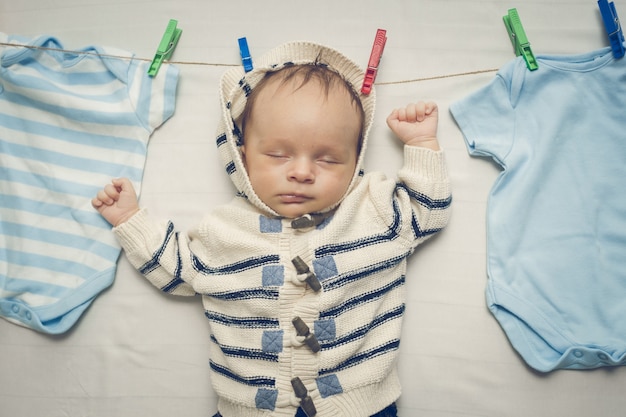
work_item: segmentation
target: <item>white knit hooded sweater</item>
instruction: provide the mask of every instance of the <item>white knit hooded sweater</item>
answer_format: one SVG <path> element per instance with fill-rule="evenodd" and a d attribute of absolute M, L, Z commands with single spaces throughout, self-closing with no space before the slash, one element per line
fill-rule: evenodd
<path fill-rule="evenodd" d="M 261 201 L 252 189 L 240 155 L 237 121 L 244 108 L 247 96 L 267 71 L 273 71 L 287 65 L 321 61 L 344 76 L 358 90 L 365 74 L 357 65 L 333 49 L 307 42 L 296 42 L 280 46 L 254 62 L 254 70 L 245 74 L 242 67 L 231 69 L 222 77 L 220 95 L 223 112 L 216 141 L 224 167 L 239 193 L 230 204 L 215 209 L 188 235 L 176 232 L 171 222 L 155 220 L 144 209 L 114 230 L 132 264 L 162 291 L 177 295 L 201 295 L 211 332 L 210 363 L 212 384 L 219 397 L 218 409 L 224 417 L 269 416 L 293 416 L 306 397 L 304 410 L 321 417 L 370 416 L 394 402 L 401 393 L 396 367 L 405 302 L 404 288 L 407 259 L 416 246 L 443 228 L 448 221 L 451 198 L 443 152 L 404 146 L 404 164 L 396 178 L 386 178 L 382 173 L 362 173 L 363 154 L 374 113 L 375 94 L 359 95 L 365 111 L 365 138 L 352 183 L 339 205 L 330 208 L 321 224 L 295 228 L 291 219 L 281 218 Z M 297 271 L 292 260 L 298 256 L 310 270 L 308 274 Z M 297 377 L 307 390 L 296 392 L 291 381 Z M 298 333 L 292 321 L 298 316 L 306 326 Z M 316 292 L 310 279 L 322 285 Z"/>

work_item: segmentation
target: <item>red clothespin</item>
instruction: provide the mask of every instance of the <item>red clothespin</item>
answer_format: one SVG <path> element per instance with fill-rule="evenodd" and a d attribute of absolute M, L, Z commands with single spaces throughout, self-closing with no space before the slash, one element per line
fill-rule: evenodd
<path fill-rule="evenodd" d="M 377 32 L 369 59 L 368 65 L 361 90 L 362 93 L 366 95 L 370 93 L 376 77 L 380 60 L 382 56 L 387 39 L 386 34 L 386 30 L 382 29 L 378 29 Z"/>

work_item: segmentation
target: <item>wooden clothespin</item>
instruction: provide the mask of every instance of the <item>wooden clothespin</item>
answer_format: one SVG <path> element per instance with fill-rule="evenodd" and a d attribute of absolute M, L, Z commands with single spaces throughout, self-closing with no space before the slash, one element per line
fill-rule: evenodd
<path fill-rule="evenodd" d="M 508 14 L 502 17 L 515 52 L 517 57 L 521 55 L 524 59 L 529 70 L 533 71 L 538 69 L 538 64 L 531 49 L 530 44 L 527 37 L 518 14 L 517 10 L 514 8 L 508 10 Z"/>
<path fill-rule="evenodd" d="M 175 48 L 182 33 L 182 30 L 177 28 L 177 21 L 173 19 L 170 19 L 156 53 L 148 70 L 148 75 L 152 77 L 156 76 L 164 60 L 169 60 Z"/>

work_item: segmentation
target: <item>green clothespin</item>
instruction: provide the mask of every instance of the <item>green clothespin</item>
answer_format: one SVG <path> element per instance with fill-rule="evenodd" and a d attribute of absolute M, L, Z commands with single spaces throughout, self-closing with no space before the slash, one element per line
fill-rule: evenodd
<path fill-rule="evenodd" d="M 182 33 L 182 29 L 177 29 L 177 20 L 170 19 L 165 32 L 159 45 L 154 58 L 148 70 L 148 75 L 152 77 L 156 76 L 164 60 L 169 60 L 175 48 Z"/>
<path fill-rule="evenodd" d="M 514 8 L 508 10 L 508 15 L 503 16 L 503 20 L 517 56 L 523 56 L 524 59 L 529 70 L 533 71 L 539 68 L 531 48 L 520 19 L 517 10 Z"/>

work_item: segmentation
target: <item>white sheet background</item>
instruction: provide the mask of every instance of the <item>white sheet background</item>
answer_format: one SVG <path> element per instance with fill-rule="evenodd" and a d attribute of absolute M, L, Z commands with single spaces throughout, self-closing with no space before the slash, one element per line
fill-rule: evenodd
<path fill-rule="evenodd" d="M 387 29 L 388 39 L 377 82 L 392 82 L 496 68 L 515 56 L 501 18 L 511 6 L 517 8 L 535 54 L 561 54 L 582 53 L 608 45 L 596 0 L 511 1 L 495 0 L 317 0 L 212 1 L 202 0 L 0 0 L 0 32 L 30 36 L 47 34 L 58 37 L 69 50 L 93 44 L 111 46 L 136 52 L 138 57 L 152 58 L 170 17 L 178 20 L 183 33 L 172 60 L 224 64 L 239 64 L 237 38 L 247 36 L 253 57 L 289 40 L 312 40 L 336 47 L 365 67 L 377 28 Z M 536 373 L 524 365 L 485 306 L 485 215 L 487 195 L 499 171 L 489 160 L 468 157 L 461 133 L 448 112 L 449 104 L 490 82 L 494 72 L 424 81 L 379 86 L 376 124 L 371 137 L 367 167 L 394 173 L 400 163 L 401 149 L 383 122 L 392 108 L 419 99 L 435 99 L 441 107 L 439 139 L 446 150 L 454 188 L 454 209 L 451 223 L 443 233 L 419 249 L 410 262 L 407 283 L 409 295 L 400 362 L 404 393 L 399 403 L 400 415 L 433 417 L 620 416 L 626 414 L 626 368 Z M 98 298 L 77 325 L 65 335 L 51 338 L 0 320 L 0 416 L 26 417 L 88 416 L 105 417 L 164 416 L 211 417 L 217 401 L 210 386 L 207 354 L 208 330 L 199 299 L 181 299 L 161 294 L 137 274 L 122 255 L 115 284 Z M 196 224 L 206 209 L 231 199 L 231 185 L 219 166 L 214 144 L 214 132 L 218 114 L 217 84 L 224 67 L 208 65 L 182 65 L 175 116 L 154 134 L 150 143 L 141 202 L 155 214 L 170 217 L 181 231 Z M 626 0 L 615 4 L 626 20 Z"/>

